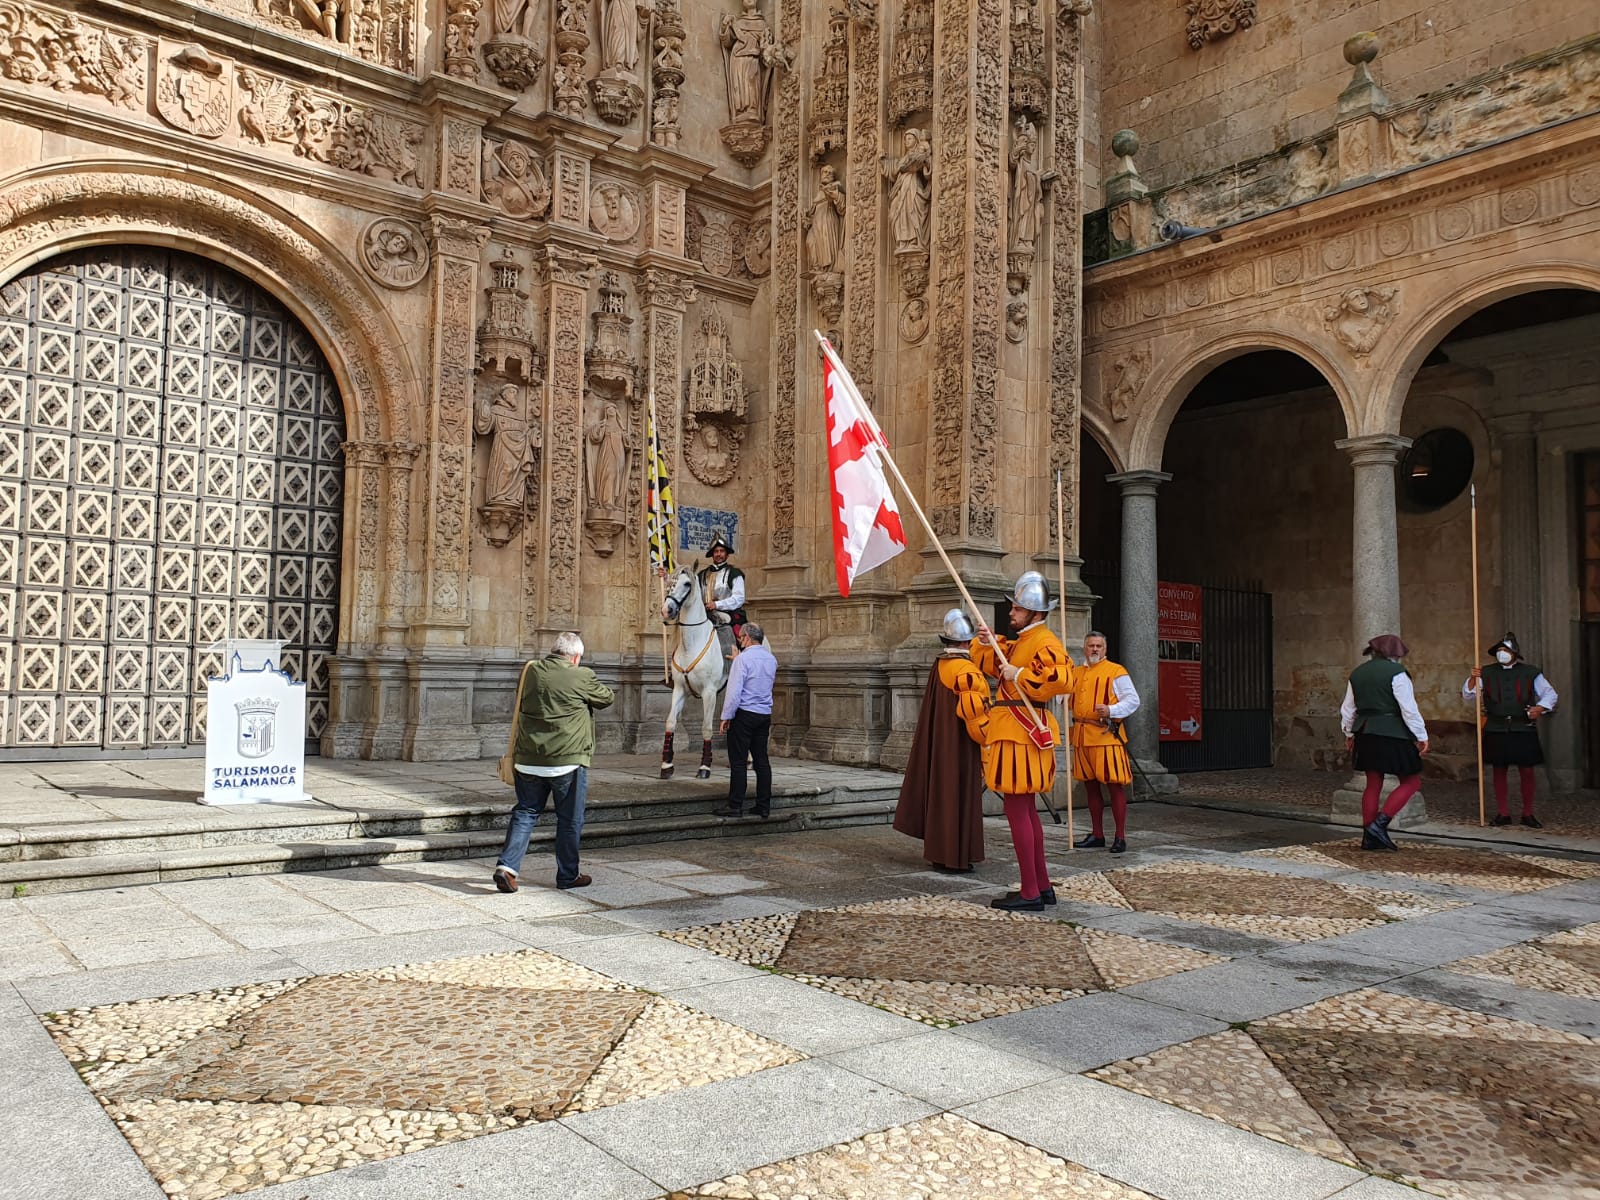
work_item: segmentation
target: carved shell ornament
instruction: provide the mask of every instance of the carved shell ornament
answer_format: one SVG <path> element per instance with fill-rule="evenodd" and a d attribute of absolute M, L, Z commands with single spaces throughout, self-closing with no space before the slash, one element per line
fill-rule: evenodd
<path fill-rule="evenodd" d="M 412 287 L 426 276 L 430 263 L 430 251 L 426 240 L 418 228 L 396 218 L 380 218 L 369 225 L 360 240 L 361 260 L 368 273 L 381 284 L 399 290 Z"/>

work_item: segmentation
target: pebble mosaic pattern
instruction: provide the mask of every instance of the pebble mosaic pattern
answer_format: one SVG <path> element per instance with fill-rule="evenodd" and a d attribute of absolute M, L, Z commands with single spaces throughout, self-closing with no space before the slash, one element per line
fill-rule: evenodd
<path fill-rule="evenodd" d="M 807 984 L 939 1027 L 980 1020 L 1227 961 L 1219 956 L 1105 931 L 1075 928 L 1061 921 L 1005 912 L 943 897 L 913 897 L 662 932 L 661 936 L 750 964 L 770 967 Z"/>
<path fill-rule="evenodd" d="M 1600 1179 L 1600 1040 L 1366 988 L 1218 1034 L 1098 1069 L 1091 1076 L 1318 1154 L 1402 1179 L 1417 1188 L 1461 1200 L 1575 1200 L 1600 1194 L 1593 1181 Z"/>
<path fill-rule="evenodd" d="M 1359 841 L 1337 841 L 1307 845 L 1270 848 L 1247 852 L 1250 856 L 1288 859 L 1322 866 L 1351 868 L 1369 872 L 1407 876 L 1425 881 L 1513 893 L 1531 892 L 1585 878 L 1600 877 L 1600 864 L 1533 855 L 1431 845 L 1402 839 L 1399 852 L 1376 853 L 1360 850 Z"/>
<path fill-rule="evenodd" d="M 1387 922 L 1459 907 L 1457 902 L 1437 900 L 1412 894 L 1205 863 L 1179 862 L 1076 875 L 1056 886 L 1059 898 L 1168 916 L 1220 928 L 1303 943 L 1381 925 Z"/>
<path fill-rule="evenodd" d="M 739 1076 L 798 1061 L 803 1055 L 710 1016 L 625 985 L 535 949 L 50 1014 L 44 1024 L 170 1196 L 206 1200 L 538 1121 Z"/>
<path fill-rule="evenodd" d="M 971 1200 L 1151 1200 L 1149 1195 L 951 1114 L 944 1114 L 907 1125 L 891 1128 L 848 1142 L 671 1194 L 670 1200 Z"/>
<path fill-rule="evenodd" d="M 1444 969 L 1463 974 L 1510 980 L 1517 985 L 1600 1001 L 1600 922 L 1577 928 L 1446 965 Z"/>

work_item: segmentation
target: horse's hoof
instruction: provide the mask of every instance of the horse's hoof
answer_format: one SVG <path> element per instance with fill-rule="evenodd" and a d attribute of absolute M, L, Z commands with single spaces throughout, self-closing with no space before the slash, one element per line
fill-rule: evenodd
<path fill-rule="evenodd" d="M 709 779 L 711 774 L 709 768 L 702 767 L 697 770 L 697 779 Z"/>
<path fill-rule="evenodd" d="M 671 765 L 661 767 L 660 772 L 660 779 L 668 779 L 672 778 L 674 769 Z"/>

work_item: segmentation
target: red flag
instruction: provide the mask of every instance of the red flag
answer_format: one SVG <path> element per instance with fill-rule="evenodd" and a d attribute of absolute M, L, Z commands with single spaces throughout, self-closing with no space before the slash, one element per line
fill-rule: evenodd
<path fill-rule="evenodd" d="M 819 338 L 825 362 L 825 387 L 837 578 L 841 596 L 848 596 L 853 578 L 891 559 L 907 547 L 900 516 L 879 455 L 888 444 L 845 366 L 827 340 Z"/>

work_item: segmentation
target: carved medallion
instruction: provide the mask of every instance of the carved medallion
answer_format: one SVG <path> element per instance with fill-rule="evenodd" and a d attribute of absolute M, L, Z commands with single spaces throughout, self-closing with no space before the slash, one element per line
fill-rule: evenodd
<path fill-rule="evenodd" d="M 1398 289 L 1390 285 L 1372 288 L 1355 288 L 1346 290 L 1324 308 L 1323 315 L 1324 323 L 1339 341 L 1357 357 L 1365 357 L 1375 348 L 1384 330 L 1399 310 Z"/>
<path fill-rule="evenodd" d="M 1574 205 L 1588 207 L 1600 201 L 1600 166 L 1590 165 L 1574 170 L 1567 178 L 1568 195 Z"/>
<path fill-rule="evenodd" d="M 1353 259 L 1355 251 L 1355 245 L 1353 235 L 1343 234 L 1329 239 L 1322 248 L 1322 258 L 1327 270 L 1338 271 L 1348 266 Z"/>
<path fill-rule="evenodd" d="M 707 271 L 716 276 L 726 278 L 732 274 L 734 259 L 734 241 L 732 219 L 728 214 L 717 212 L 702 213 L 704 224 L 699 231 L 699 244 L 700 260 Z"/>
<path fill-rule="evenodd" d="M 1276 255 L 1272 262 L 1272 275 L 1274 283 L 1278 285 L 1287 285 L 1299 279 L 1302 272 L 1301 254 L 1297 251 L 1288 251 Z"/>
<path fill-rule="evenodd" d="M 1231 296 L 1241 296 L 1250 291 L 1253 285 L 1253 267 L 1248 264 L 1238 264 L 1228 269 L 1225 278 L 1225 285 L 1228 292 Z"/>
<path fill-rule="evenodd" d="M 361 242 L 361 259 L 368 272 L 380 283 L 393 289 L 406 289 L 418 283 L 428 272 L 430 254 L 426 240 L 418 228 L 395 218 L 381 218 L 368 225 Z"/>
<path fill-rule="evenodd" d="M 1411 240 L 1411 231 L 1410 222 L 1406 220 L 1398 220 L 1387 223 L 1380 227 L 1378 234 L 1378 245 L 1381 253 L 1390 257 L 1403 253 L 1409 248 Z"/>
<path fill-rule="evenodd" d="M 1446 241 L 1455 241 L 1469 233 L 1473 225 L 1472 213 L 1464 204 L 1454 204 L 1439 210 L 1435 216 L 1435 224 L 1439 236 Z"/>
<path fill-rule="evenodd" d="M 922 341 L 929 329 L 929 308 L 925 298 L 917 297 L 903 304 L 899 320 L 899 332 L 903 340 L 910 344 L 915 344 Z"/>
<path fill-rule="evenodd" d="M 750 223 L 744 239 L 743 259 L 746 270 L 754 277 L 759 278 L 767 275 L 771 267 L 771 251 L 772 241 L 770 219 L 763 218 Z"/>
<path fill-rule="evenodd" d="M 604 181 L 593 187 L 590 199 L 590 226 L 610 241 L 629 241 L 637 234 L 641 221 L 641 206 L 639 198 L 621 184 L 614 181 Z"/>
<path fill-rule="evenodd" d="M 1539 212 L 1539 198 L 1537 193 L 1532 187 L 1522 187 L 1502 194 L 1500 205 L 1501 216 L 1508 224 L 1519 224 L 1530 219 Z"/>
<path fill-rule="evenodd" d="M 708 486 L 722 486 L 732 481 L 738 466 L 739 444 L 719 422 L 691 420 L 688 424 L 688 436 L 684 445 L 684 457 L 693 475 Z"/>
<path fill-rule="evenodd" d="M 230 62 L 211 55 L 203 46 L 192 44 L 179 47 L 164 40 L 160 44 L 160 73 L 156 89 L 156 110 L 162 120 L 173 127 L 196 136 L 210 139 L 220 137 L 228 128 L 233 114 L 233 89 Z"/>

